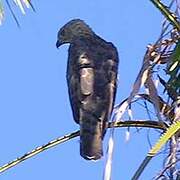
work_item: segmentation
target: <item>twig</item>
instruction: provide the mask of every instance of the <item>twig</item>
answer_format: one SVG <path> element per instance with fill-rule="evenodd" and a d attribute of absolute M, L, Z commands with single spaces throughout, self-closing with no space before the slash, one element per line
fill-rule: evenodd
<path fill-rule="evenodd" d="M 0 167 L 0 173 L 1 173 L 7 170 L 28 159 L 42 152 L 55 146 L 59 144 L 67 141 L 78 136 L 79 136 L 79 131 L 76 131 L 70 134 L 68 134 L 64 136 L 51 141 L 48 143 L 44 145 L 38 147 L 31 151 L 16 159 Z"/>
<path fill-rule="evenodd" d="M 160 173 L 156 178 L 155 176 L 155 180 L 158 180 L 159 178 L 163 176 L 163 175 L 167 170 L 167 169 L 171 168 L 172 165 L 174 165 L 179 161 L 180 161 L 180 159 L 177 160 L 175 160 L 177 161 L 167 165 Z"/>
<path fill-rule="evenodd" d="M 0 173 L 1 173 L 9 169 L 26 160 L 42 152 L 58 145 L 59 144 L 60 144 L 76 137 L 80 135 L 79 131 L 76 131 L 74 132 L 58 138 L 49 142 L 46 144 L 38 147 L 31 151 L 16 159 L 0 167 Z M 133 121 L 128 121 L 110 122 L 108 124 L 108 128 L 112 128 L 112 127 L 116 128 L 121 127 L 138 127 L 153 128 L 160 129 L 164 131 L 166 130 L 167 126 L 166 124 L 162 122 L 152 121 L 139 121 L 141 120 L 135 121 L 135 120 Z"/>

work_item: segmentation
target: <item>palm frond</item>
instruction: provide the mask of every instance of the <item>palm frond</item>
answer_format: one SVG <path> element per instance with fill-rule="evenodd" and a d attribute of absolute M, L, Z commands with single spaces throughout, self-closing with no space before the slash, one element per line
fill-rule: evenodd
<path fill-rule="evenodd" d="M 157 143 L 153 146 L 149 152 L 146 157 L 143 161 L 138 169 L 134 175 L 132 179 L 133 180 L 138 180 L 140 176 L 152 158 L 153 157 L 155 156 L 162 147 L 162 146 L 166 144 L 171 137 L 180 129 L 180 121 L 176 121 L 178 122 L 173 123 L 162 136 L 158 139 Z"/>
<path fill-rule="evenodd" d="M 35 9 L 30 0 L 14 0 L 8 1 L 10 0 L 5 0 L 6 3 L 8 8 L 10 11 L 10 12 L 18 27 L 20 27 L 20 25 L 17 17 L 16 16 L 15 12 L 14 14 L 14 9 L 12 3 L 13 2 L 14 2 L 16 6 L 20 9 L 21 12 L 24 16 L 26 13 L 26 8 L 31 8 L 34 12 L 35 10 Z M 3 5 L 2 0 L 0 0 L 0 25 L 1 25 L 4 18 L 4 9 Z"/>
<path fill-rule="evenodd" d="M 174 27 L 175 28 L 179 31 L 180 31 L 180 24 L 176 15 L 170 11 L 168 7 L 166 7 L 163 3 L 158 0 L 151 0 L 151 1 L 160 11 L 166 18 Z"/>

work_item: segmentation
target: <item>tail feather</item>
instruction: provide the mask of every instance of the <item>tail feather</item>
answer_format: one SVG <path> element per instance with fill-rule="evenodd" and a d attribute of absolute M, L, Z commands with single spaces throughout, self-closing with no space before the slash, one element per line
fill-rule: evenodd
<path fill-rule="evenodd" d="M 80 153 L 82 157 L 88 160 L 97 160 L 101 158 L 103 154 L 102 140 L 103 138 L 104 130 L 103 122 L 94 117 L 87 117 L 86 115 L 86 119 L 82 120 L 80 123 Z"/>

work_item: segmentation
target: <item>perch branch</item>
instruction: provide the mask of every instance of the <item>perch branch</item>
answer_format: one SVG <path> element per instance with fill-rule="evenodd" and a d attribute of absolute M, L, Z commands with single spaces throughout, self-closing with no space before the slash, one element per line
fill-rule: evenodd
<path fill-rule="evenodd" d="M 55 146 L 62 143 L 79 136 L 80 132 L 79 130 L 74 132 L 58 138 L 49 142 L 46 144 L 38 147 L 31 151 L 16 159 L 0 167 L 0 173 L 1 173 L 9 169 L 26 160 L 38 154 Z M 152 121 L 144 121 L 137 120 L 139 121 L 128 121 L 110 122 L 108 124 L 108 128 L 129 127 L 138 127 L 153 128 L 160 129 L 164 131 L 167 129 L 167 125 L 166 124 L 162 122 Z"/>
<path fill-rule="evenodd" d="M 131 121 L 127 120 L 129 121 L 125 121 L 109 122 L 108 124 L 108 128 L 112 128 L 115 127 L 113 128 L 124 127 L 137 127 L 152 128 L 164 130 L 166 130 L 168 127 L 165 123 L 157 121 L 152 121 L 146 120 L 148 121 L 142 120 L 137 120 L 139 121 L 133 120 L 135 121 Z"/>

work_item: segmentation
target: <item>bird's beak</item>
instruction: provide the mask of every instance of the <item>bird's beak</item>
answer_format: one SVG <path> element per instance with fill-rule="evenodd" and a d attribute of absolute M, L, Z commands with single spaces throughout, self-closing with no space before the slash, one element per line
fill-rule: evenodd
<path fill-rule="evenodd" d="M 56 45 L 57 49 L 58 48 L 63 44 L 58 40 L 57 40 Z"/>

